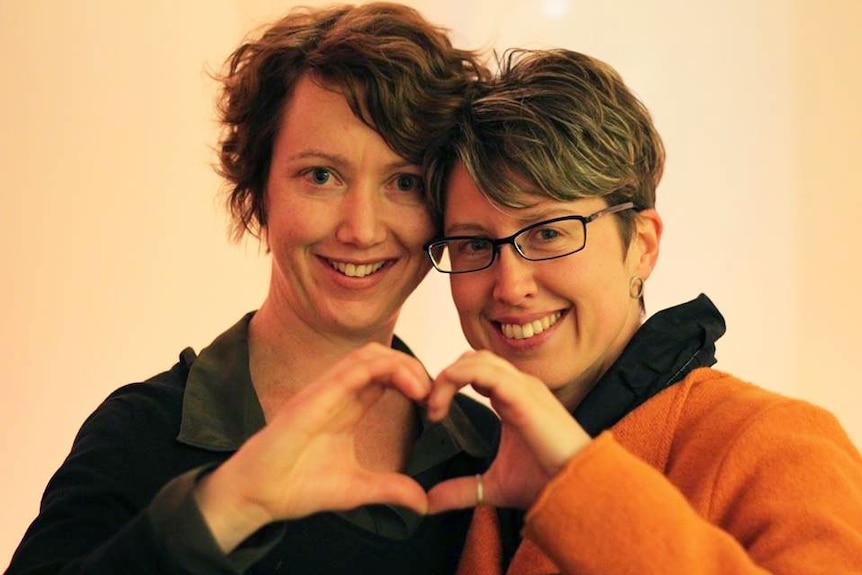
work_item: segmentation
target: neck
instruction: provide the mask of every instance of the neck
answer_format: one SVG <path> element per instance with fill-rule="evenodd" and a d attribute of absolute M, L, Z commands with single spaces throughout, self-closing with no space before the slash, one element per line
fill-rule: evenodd
<path fill-rule="evenodd" d="M 272 384 L 274 377 L 286 386 L 302 385 L 318 377 L 351 351 L 371 342 L 377 342 L 387 346 L 391 345 L 393 334 L 391 325 L 361 333 L 340 333 L 324 332 L 281 311 L 267 300 L 255 314 L 249 326 L 250 361 L 253 379 L 257 388 L 256 375 Z"/>
<path fill-rule="evenodd" d="M 343 332 L 321 331 L 318 327 L 305 322 L 274 304 L 271 299 L 267 299 L 253 317 L 249 327 L 249 362 L 252 381 L 262 404 L 270 397 L 286 398 L 319 377 L 350 352 L 370 342 L 377 342 L 386 346 L 391 346 L 394 329 L 392 325 L 377 326 L 360 332 Z"/>
<path fill-rule="evenodd" d="M 249 328 L 249 362 L 252 382 L 264 413 L 265 420 L 270 421 L 286 401 L 302 388 L 318 379 L 349 352 L 373 340 L 390 346 L 393 335 L 391 329 L 382 330 L 374 337 L 333 337 L 315 330 L 295 320 L 287 321 L 278 315 L 272 306 L 265 303 L 252 319 Z M 384 471 L 399 471 L 405 466 L 410 448 L 415 439 L 416 415 L 412 402 L 396 391 L 387 390 L 365 415 L 356 430 L 357 459 L 368 469 Z"/>
<path fill-rule="evenodd" d="M 615 343 L 609 347 L 608 352 L 593 365 L 587 369 L 575 380 L 555 390 L 554 394 L 563 405 L 572 413 L 580 404 L 586 396 L 598 382 L 616 363 L 630 341 L 641 325 L 641 315 L 638 307 L 637 313 L 630 316 L 626 323 L 626 327 L 622 329 Z"/>

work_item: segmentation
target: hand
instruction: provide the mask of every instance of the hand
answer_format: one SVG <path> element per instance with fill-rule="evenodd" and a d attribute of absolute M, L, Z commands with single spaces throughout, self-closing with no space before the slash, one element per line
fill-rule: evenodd
<path fill-rule="evenodd" d="M 428 416 L 433 421 L 443 419 L 456 392 L 468 384 L 488 399 L 502 420 L 502 434 L 497 456 L 482 479 L 484 502 L 495 506 L 526 509 L 532 504 L 549 479 L 557 473 L 576 452 L 589 443 L 590 438 L 541 380 L 520 371 L 507 361 L 488 351 L 466 352 L 437 376 L 428 400 Z M 473 506 L 477 501 L 477 478 L 464 477 L 441 482 L 428 493 L 429 513 Z"/>
<path fill-rule="evenodd" d="M 404 474 L 372 472 L 358 464 L 355 447 L 356 426 L 387 389 L 393 389 L 416 401 L 423 401 L 430 391 L 430 382 L 422 364 L 413 357 L 378 344 L 368 344 L 347 355 L 325 374 L 292 397 L 279 411 L 273 420 L 249 440 L 226 462 L 201 482 L 196 495 L 203 514 L 224 551 L 229 551 L 261 526 L 273 521 L 300 518 L 319 511 L 345 510 L 371 503 L 400 505 L 424 514 L 427 510 L 427 497 L 421 486 Z"/>

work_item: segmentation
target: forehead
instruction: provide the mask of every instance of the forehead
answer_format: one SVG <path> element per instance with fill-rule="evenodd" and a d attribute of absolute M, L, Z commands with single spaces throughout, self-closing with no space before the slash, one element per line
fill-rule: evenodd
<path fill-rule="evenodd" d="M 299 78 L 284 106 L 278 132 L 275 137 L 274 156 L 281 160 L 308 157 L 315 155 L 376 162 L 387 165 L 406 165 L 410 163 L 392 150 L 381 134 L 355 115 L 341 89 L 332 83 L 328 83 L 307 72 Z"/>
<path fill-rule="evenodd" d="M 494 202 L 485 196 L 472 179 L 466 169 L 461 163 L 457 163 L 450 175 L 447 188 L 447 198 L 444 218 L 445 232 L 473 230 L 477 231 L 505 229 L 510 231 L 543 220 L 568 215 L 587 215 L 604 207 L 605 201 L 599 198 L 586 198 L 568 201 L 561 201 L 535 192 L 525 178 L 521 180 L 524 191 L 511 198 L 515 202 L 525 207 L 505 206 Z"/>
<path fill-rule="evenodd" d="M 296 82 L 284 106 L 282 116 L 281 129 L 304 129 L 312 130 L 335 123 L 343 123 L 355 117 L 342 92 L 335 86 L 324 82 L 308 73 L 304 73 Z"/>

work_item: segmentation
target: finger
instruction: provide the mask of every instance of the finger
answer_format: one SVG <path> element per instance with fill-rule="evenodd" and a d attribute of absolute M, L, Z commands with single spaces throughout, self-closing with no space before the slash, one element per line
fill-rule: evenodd
<path fill-rule="evenodd" d="M 460 377 L 457 366 L 469 361 L 477 353 L 470 351 L 463 354 L 452 364 L 439 373 L 434 380 L 426 402 L 427 416 L 430 421 L 438 421 L 444 418 L 448 412 L 454 397 L 459 390 L 471 383 L 470 377 Z"/>
<path fill-rule="evenodd" d="M 491 405 L 504 423 L 510 425 L 525 442 L 543 469 L 549 472 L 557 470 L 576 452 L 589 442 L 589 437 L 577 423 L 559 400 L 542 381 L 519 370 L 509 362 L 487 351 L 481 351 L 464 357 L 445 369 L 445 376 L 448 381 L 467 382 L 477 391 L 490 399 Z M 436 383 L 431 398 L 436 390 Z"/>
<path fill-rule="evenodd" d="M 427 416 L 430 421 L 435 422 L 442 420 L 448 413 L 453 399 L 456 394 L 466 383 L 454 381 L 448 378 L 445 373 L 442 373 L 433 381 L 431 390 L 426 401 Z"/>
<path fill-rule="evenodd" d="M 314 405 L 316 410 L 322 413 L 337 413 L 344 408 L 364 410 L 376 401 L 381 395 L 368 388 L 392 387 L 414 401 L 423 401 L 430 390 L 430 381 L 421 364 L 414 358 L 398 351 L 375 344 L 355 350 L 343 358 L 328 372 L 299 392 L 295 398 L 296 402 Z M 353 401 L 357 397 L 362 405 L 346 405 L 345 400 Z"/>
<path fill-rule="evenodd" d="M 430 380 L 422 364 L 416 358 L 402 352 L 376 344 L 370 344 L 356 350 L 339 363 L 340 370 L 337 376 L 347 390 L 361 389 L 372 383 L 379 384 L 397 389 L 408 398 L 418 401 L 424 400 L 430 390 Z"/>
<path fill-rule="evenodd" d="M 446 380 L 462 386 L 469 383 L 473 389 L 482 395 L 489 398 L 494 409 L 504 418 L 515 424 L 528 414 L 524 412 L 548 409 L 565 410 L 544 383 L 540 380 L 519 370 L 506 360 L 488 351 L 480 351 L 463 358 L 446 368 L 445 375 Z"/>
<path fill-rule="evenodd" d="M 471 386 L 476 392 L 490 399 L 492 403 L 502 401 L 508 390 L 518 391 L 519 384 L 511 385 L 511 381 L 525 376 L 505 360 L 486 350 L 466 352 L 453 363 L 445 368 L 434 380 L 428 401 L 429 416 L 432 420 L 441 419 L 447 413 L 455 394 L 467 385 Z M 544 383 L 536 382 L 544 389 Z"/>
<path fill-rule="evenodd" d="M 418 402 L 424 402 L 431 390 L 431 379 L 420 362 L 414 358 L 408 356 L 409 361 L 404 361 L 400 363 L 390 377 L 384 379 L 382 383 L 387 387 L 396 389 L 408 398 Z"/>
<path fill-rule="evenodd" d="M 470 476 L 451 479 L 440 483 L 433 487 L 427 494 L 428 504 L 428 513 L 432 514 L 450 510 L 470 508 L 476 506 L 478 502 L 478 481 L 476 476 Z M 488 490 L 488 483 L 483 481 L 483 503 L 488 504 L 493 504 L 492 495 Z"/>
<path fill-rule="evenodd" d="M 462 355 L 459 359 L 444 370 L 446 378 L 454 382 L 465 384 L 469 383 L 474 389 L 482 395 L 492 399 L 506 393 L 510 388 L 516 390 L 521 386 L 513 386 L 508 384 L 526 376 L 507 361 L 491 352 L 484 350 L 474 352 Z"/>
<path fill-rule="evenodd" d="M 362 505 L 377 504 L 395 505 L 411 509 L 421 515 L 425 515 L 428 511 L 428 504 L 427 495 L 421 485 L 407 475 L 396 473 L 368 473 L 350 484 L 346 498 L 347 508 L 354 508 Z"/>

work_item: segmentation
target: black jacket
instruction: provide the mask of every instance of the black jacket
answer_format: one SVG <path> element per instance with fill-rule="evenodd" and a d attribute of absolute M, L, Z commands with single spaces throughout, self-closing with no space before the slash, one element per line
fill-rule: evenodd
<path fill-rule="evenodd" d="M 190 491 L 197 476 L 228 458 L 242 442 L 264 424 L 248 373 L 247 326 L 251 313 L 196 356 L 189 348 L 172 368 L 144 382 L 128 385 L 112 393 L 82 425 L 70 454 L 46 487 L 39 514 L 27 531 L 8 568 L 7 575 L 46 573 L 114 574 L 233 573 L 400 573 L 433 574 L 454 572 L 473 510 L 421 518 L 405 510 L 379 506 L 364 507 L 351 513 L 320 513 L 301 520 L 268 525 L 227 557 L 220 554 L 195 505 Z M 495 452 L 500 428 L 496 417 L 487 407 L 459 394 L 448 421 L 433 426 L 425 422 L 406 471 L 427 488 L 445 478 L 484 472 Z M 397 338 L 394 347 L 410 352 Z"/>

